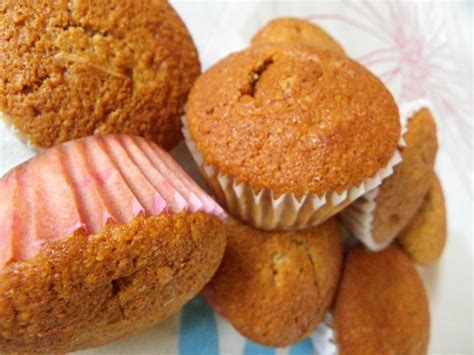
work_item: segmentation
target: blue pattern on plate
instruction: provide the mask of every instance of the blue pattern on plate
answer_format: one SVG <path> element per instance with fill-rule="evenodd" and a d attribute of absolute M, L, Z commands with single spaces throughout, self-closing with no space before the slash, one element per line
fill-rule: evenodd
<path fill-rule="evenodd" d="M 212 309 L 200 294 L 194 298 L 183 307 L 180 317 L 180 327 L 178 347 L 178 351 L 179 355 L 220 355 L 217 322 Z M 263 346 L 246 339 L 244 348 L 243 355 L 276 355 L 276 348 Z M 291 346 L 288 353 L 290 355 L 311 355 L 314 353 L 313 344 L 309 337 L 300 342 Z"/>
<path fill-rule="evenodd" d="M 289 355 L 311 355 L 314 353 L 313 344 L 310 338 L 305 339 L 299 343 L 295 344 L 290 348 Z"/>
<path fill-rule="evenodd" d="M 247 339 L 244 350 L 244 355 L 275 355 L 275 349 L 270 347 L 267 347 L 254 343 Z"/>
<path fill-rule="evenodd" d="M 190 354 L 197 355 L 219 355 L 219 347 L 217 325 L 212 309 L 207 303 L 201 295 L 199 295 L 186 304 L 181 311 L 180 320 L 180 330 L 178 348 L 179 355 L 186 355 Z"/>

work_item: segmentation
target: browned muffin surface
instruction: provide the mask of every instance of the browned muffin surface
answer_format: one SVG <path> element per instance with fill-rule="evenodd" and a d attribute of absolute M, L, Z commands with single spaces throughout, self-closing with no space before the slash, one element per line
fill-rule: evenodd
<path fill-rule="evenodd" d="M 307 46 L 294 46 L 282 44 L 273 44 L 253 47 L 229 56 L 212 67 L 198 79 L 192 89 L 187 105 L 188 122 L 191 134 L 206 162 L 220 168 L 223 172 L 258 188 L 268 188 L 278 193 L 293 192 L 299 195 L 311 192 L 321 195 L 328 191 L 341 191 L 360 183 L 386 165 L 396 149 L 400 131 L 400 126 L 397 107 L 391 95 L 377 78 L 357 63 L 336 53 Z"/>
<path fill-rule="evenodd" d="M 362 246 L 358 246 L 349 251 L 344 264 L 344 269 L 334 307 L 334 326 L 336 333 L 336 342 L 341 355 L 352 354 L 410 354 L 417 355 L 426 354 L 429 340 L 430 322 L 428 301 L 423 284 L 411 259 L 397 247 L 392 245 L 382 252 L 376 253 L 369 251 Z"/>
<path fill-rule="evenodd" d="M 310 22 L 298 18 L 282 17 L 270 21 L 253 36 L 252 41 L 252 45 L 256 45 L 272 43 L 285 43 L 302 44 L 317 47 L 323 49 L 328 49 L 344 55 L 344 51 L 341 45 L 325 31 L 318 26 Z"/>
<path fill-rule="evenodd" d="M 215 309 L 228 319 L 240 333 L 256 342 L 270 346 L 285 346 L 301 339 L 314 329 L 324 316 L 332 300 L 340 274 L 342 259 L 342 242 L 338 233 L 335 220 L 331 219 L 318 227 L 300 232 L 265 232 L 240 224 L 230 225 L 227 248 L 222 263 L 214 277 L 204 290 L 205 297 Z"/>
<path fill-rule="evenodd" d="M 93 134 L 120 133 L 140 135 L 153 140 L 166 148 L 172 148 L 181 138 L 179 117 L 188 92 L 200 69 L 196 50 L 187 29 L 174 11 L 165 0 L 147 1 L 120 0 L 116 1 L 61 1 L 43 0 L 34 2 L 7 0 L 0 3 L 0 52 L 2 56 L 0 63 L 0 108 L 35 146 L 48 147 L 61 142 Z"/>
<path fill-rule="evenodd" d="M 408 223 L 420 207 L 431 185 L 433 174 L 433 170 L 437 149 L 437 139 L 435 122 L 429 110 L 422 109 L 412 117 L 408 123 L 408 130 L 404 137 L 407 145 L 401 152 L 403 161 L 395 167 L 394 174 L 384 181 L 375 200 L 377 207 L 374 214 L 373 225 L 373 234 L 375 241 L 380 243 L 395 238 L 398 234 Z"/>
<path fill-rule="evenodd" d="M 441 256 L 445 247 L 447 235 L 446 216 L 444 197 L 442 189 L 438 178 L 434 176 L 430 189 L 421 206 L 406 228 L 403 229 L 399 236 L 399 241 L 402 247 L 412 258 L 415 262 L 422 264 L 429 264 L 437 261 Z"/>
<path fill-rule="evenodd" d="M 80 230 L 60 241 L 45 245 L 41 253 L 32 259 L 11 264 L 0 271 L 0 352 L 48 352 L 66 352 L 102 344 L 152 325 L 174 312 L 199 291 L 210 278 L 218 267 L 225 249 L 226 238 L 224 225 L 215 218 L 202 213 L 189 214 L 185 212 L 175 215 L 161 215 L 147 218 L 139 217 L 130 223 L 108 227 L 99 234 L 87 235 Z"/>

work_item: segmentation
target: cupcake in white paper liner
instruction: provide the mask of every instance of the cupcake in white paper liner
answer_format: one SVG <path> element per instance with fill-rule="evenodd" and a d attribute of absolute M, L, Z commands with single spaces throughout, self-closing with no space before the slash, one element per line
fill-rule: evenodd
<path fill-rule="evenodd" d="M 393 169 L 401 160 L 399 152 L 395 151 L 387 166 L 379 170 L 374 177 L 366 179 L 363 183 L 356 187 L 352 187 L 340 193 L 330 192 L 320 197 L 315 194 L 308 194 L 299 199 L 294 193 L 285 193 L 278 196 L 270 189 L 262 189 L 257 192 L 250 184 L 239 182 L 231 176 L 223 173 L 216 167 L 206 164 L 190 135 L 187 125 L 185 116 L 183 116 L 183 132 L 187 145 L 201 172 L 214 191 L 218 199 L 232 215 L 258 228 L 268 230 L 283 229 L 303 229 L 320 224 L 336 213 L 335 210 L 339 211 L 369 191 L 373 190 L 387 177 L 393 173 Z"/>
<path fill-rule="evenodd" d="M 219 200 L 233 216 L 255 227 L 267 230 L 296 230 L 318 225 L 378 185 L 393 172 L 393 167 L 401 161 L 397 148 L 400 135 L 400 121 L 397 107 L 391 95 L 379 79 L 357 63 L 337 53 L 309 47 L 273 44 L 253 47 L 231 55 L 214 65 L 196 81 L 188 100 L 183 132 L 188 146 L 206 180 L 213 189 Z"/>
<path fill-rule="evenodd" d="M 426 100 L 417 100 L 401 105 L 402 135 L 400 146 L 402 161 L 395 169 L 395 173 L 386 180 L 379 186 L 358 199 L 352 204 L 341 212 L 340 217 L 345 226 L 362 242 L 371 250 L 378 251 L 388 246 L 398 234 L 407 224 L 421 205 L 424 197 L 428 191 L 433 177 L 433 169 L 437 148 L 436 125 L 428 109 L 430 105 Z"/>

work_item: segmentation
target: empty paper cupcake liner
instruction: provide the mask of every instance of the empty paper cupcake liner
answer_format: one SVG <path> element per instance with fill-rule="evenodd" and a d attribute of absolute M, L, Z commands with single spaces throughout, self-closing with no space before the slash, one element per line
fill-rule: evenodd
<path fill-rule="evenodd" d="M 401 161 L 401 157 L 397 149 L 387 165 L 379 170 L 373 177 L 365 179 L 359 186 L 352 187 L 340 193 L 334 192 L 329 192 L 322 196 L 317 195 L 312 193 L 299 197 L 292 193 L 285 193 L 277 196 L 271 189 L 263 188 L 257 191 L 253 186 L 247 183 L 238 181 L 233 177 L 223 173 L 220 169 L 205 162 L 190 134 L 187 125 L 187 119 L 183 115 L 183 132 L 186 143 L 202 174 L 214 191 L 220 203 L 226 207 L 227 211 L 237 218 L 258 228 L 269 230 L 296 230 L 318 225 L 326 220 L 369 191 L 379 186 L 384 179 L 393 173 L 393 167 Z"/>
<path fill-rule="evenodd" d="M 374 251 L 379 251 L 385 248 L 390 244 L 392 240 L 386 241 L 382 243 L 378 242 L 373 238 L 372 229 L 372 225 L 376 208 L 376 199 L 379 192 L 379 188 L 375 188 L 362 196 L 341 212 L 340 216 L 343 223 L 356 237 L 370 249 Z M 407 125 L 409 120 L 418 112 L 423 108 L 429 108 L 432 106 L 425 100 L 421 99 L 402 104 L 400 107 L 402 133 L 399 144 L 401 148 L 406 146 L 406 142 L 403 138 L 407 131 Z"/>

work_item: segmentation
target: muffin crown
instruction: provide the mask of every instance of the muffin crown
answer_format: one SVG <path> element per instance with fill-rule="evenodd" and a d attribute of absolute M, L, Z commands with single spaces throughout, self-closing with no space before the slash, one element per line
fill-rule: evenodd
<path fill-rule="evenodd" d="M 254 46 L 269 43 L 294 43 L 309 45 L 334 51 L 344 55 L 344 50 L 340 44 L 328 33 L 317 25 L 308 21 L 299 18 L 285 17 L 281 18 L 274 19 L 269 22 L 253 36 L 251 43 Z"/>
<path fill-rule="evenodd" d="M 48 147 L 70 140 L 94 134 L 121 133 L 139 135 L 153 140 L 168 150 L 176 145 L 181 138 L 179 118 L 189 90 L 200 70 L 197 52 L 190 35 L 182 21 L 166 0 L 64 1 L 43 0 L 33 2 L 4 0 L 0 6 L 0 51 L 2 58 L 0 69 L 0 110 L 4 112 L 13 125 L 35 146 Z"/>
<path fill-rule="evenodd" d="M 364 179 L 374 176 L 378 170 L 386 166 L 396 149 L 400 133 L 398 109 L 390 93 L 374 75 L 357 63 L 336 53 L 300 45 L 272 44 L 254 47 L 231 55 L 218 63 L 200 77 L 192 88 L 187 107 L 187 114 L 190 132 L 205 160 L 240 181 L 252 184 L 257 189 L 268 188 L 278 193 L 292 192 L 298 195 L 313 193 L 320 195 L 330 191 L 340 192 L 362 183 Z"/>

